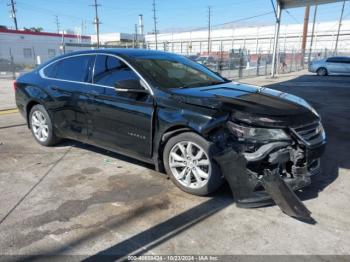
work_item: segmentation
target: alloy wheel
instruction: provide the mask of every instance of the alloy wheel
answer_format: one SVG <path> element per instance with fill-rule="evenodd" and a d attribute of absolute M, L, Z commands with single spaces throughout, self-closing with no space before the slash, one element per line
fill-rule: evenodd
<path fill-rule="evenodd" d="M 33 132 L 35 136 L 39 141 L 44 142 L 46 141 L 49 135 L 49 129 L 46 117 L 45 116 L 42 112 L 38 111 L 34 111 L 31 118 L 31 124 Z"/>
<path fill-rule="evenodd" d="M 200 188 L 207 184 L 211 173 L 211 164 L 207 154 L 200 146 L 192 142 L 188 141 L 181 141 L 174 145 L 171 150 L 169 156 L 169 166 L 172 173 L 178 182 L 182 185 L 189 188 Z"/>

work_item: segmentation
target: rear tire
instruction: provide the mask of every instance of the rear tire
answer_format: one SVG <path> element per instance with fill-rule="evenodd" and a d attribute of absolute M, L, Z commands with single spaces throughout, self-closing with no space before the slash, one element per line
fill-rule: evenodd
<path fill-rule="evenodd" d="M 53 129 L 52 123 L 50 117 L 48 113 L 43 105 L 38 104 L 34 106 L 33 106 L 30 112 L 29 117 L 29 125 L 33 135 L 36 141 L 40 144 L 44 146 L 50 146 L 54 145 L 59 142 L 59 138 L 55 136 Z"/>
<path fill-rule="evenodd" d="M 318 69 L 317 70 L 316 72 L 318 76 L 324 76 L 328 75 L 328 72 L 326 68 L 322 67 Z"/>
<path fill-rule="evenodd" d="M 185 132 L 171 138 L 169 140 L 165 146 L 163 153 L 163 162 L 167 173 L 174 184 L 184 191 L 191 194 L 202 196 L 207 195 L 215 191 L 223 184 L 224 180 L 219 167 L 212 157 L 215 146 L 196 133 L 190 132 Z"/>

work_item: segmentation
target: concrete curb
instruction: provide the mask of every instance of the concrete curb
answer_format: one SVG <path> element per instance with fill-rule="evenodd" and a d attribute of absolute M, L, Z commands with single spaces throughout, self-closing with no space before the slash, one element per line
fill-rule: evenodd
<path fill-rule="evenodd" d="M 19 112 L 17 108 L 12 108 L 8 109 L 1 109 L 0 112 L 0 116 L 3 115 L 11 114 L 16 113 L 18 113 Z"/>

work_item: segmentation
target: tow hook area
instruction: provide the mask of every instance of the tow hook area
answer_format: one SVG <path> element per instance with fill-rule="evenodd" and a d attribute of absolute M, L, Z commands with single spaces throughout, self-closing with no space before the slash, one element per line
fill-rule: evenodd
<path fill-rule="evenodd" d="M 220 166 L 223 174 L 225 178 L 228 182 L 234 197 L 237 207 L 248 208 L 259 207 L 269 205 L 276 203 L 284 213 L 290 216 L 309 223 L 314 223 L 311 213 L 293 191 L 310 183 L 310 178 L 305 175 L 307 171 L 304 167 L 299 169 L 300 175 L 296 174 L 295 178 L 289 180 L 281 177 L 280 173 L 279 164 L 292 159 L 289 151 L 287 155 L 286 145 L 282 143 L 263 148 L 260 152 L 256 152 L 254 156 L 236 153 L 233 149 L 228 149 L 217 154 L 214 158 Z M 268 159 L 269 165 L 265 167 L 261 173 L 256 173 L 247 168 L 248 160 L 253 161 L 259 161 L 265 158 Z M 295 163 L 300 160 L 301 156 L 294 153 L 296 159 L 292 160 Z"/>

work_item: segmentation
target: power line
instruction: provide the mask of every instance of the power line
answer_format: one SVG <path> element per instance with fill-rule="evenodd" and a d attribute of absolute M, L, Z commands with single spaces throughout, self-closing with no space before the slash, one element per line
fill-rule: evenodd
<path fill-rule="evenodd" d="M 101 24 L 98 16 L 98 7 L 102 5 L 97 4 L 97 0 L 94 0 L 94 4 L 90 6 L 93 6 L 95 11 L 95 18 L 93 24 L 94 24 L 96 28 L 97 42 L 97 47 L 98 49 L 100 44 L 99 33 L 99 25 Z"/>
<path fill-rule="evenodd" d="M 293 16 L 286 8 L 285 11 L 297 24 L 301 23 L 294 17 L 296 16 Z"/>
<path fill-rule="evenodd" d="M 154 30 L 155 40 L 156 50 L 158 50 L 158 46 L 157 33 L 157 24 L 156 9 L 156 5 L 155 0 L 153 0 L 153 5 L 152 3 L 153 9 L 153 16 L 154 26 Z"/>
<path fill-rule="evenodd" d="M 16 30 L 18 30 L 18 27 L 16 14 L 17 9 L 16 11 L 15 6 L 16 2 L 15 4 L 14 0 L 11 0 L 11 4 L 10 2 L 7 6 L 11 6 L 10 16 L 13 20 L 15 27 Z"/>
<path fill-rule="evenodd" d="M 267 12 L 252 16 L 242 18 L 223 23 L 212 25 L 211 23 L 211 29 L 228 25 L 240 22 L 249 20 L 263 16 L 265 16 L 274 13 L 273 11 L 269 11 L 271 12 Z M 197 28 L 192 28 L 191 31 L 198 31 L 207 29 L 209 27 L 195 27 Z"/>
<path fill-rule="evenodd" d="M 22 2 L 17 0 L 17 5 L 21 5 L 21 8 L 24 9 L 30 9 L 33 11 L 38 12 L 44 14 L 51 13 L 54 15 L 60 15 L 60 17 L 64 17 L 76 20 L 80 20 L 79 21 L 85 17 L 80 17 L 69 14 L 67 14 L 64 12 L 58 12 L 58 10 L 54 10 L 45 8 L 31 4 L 25 3 L 27 2 Z"/>

